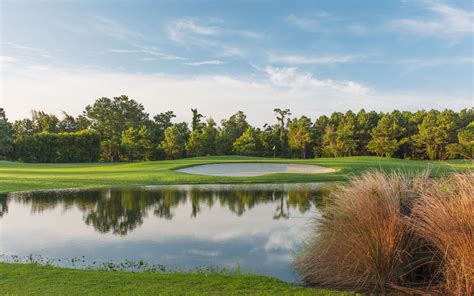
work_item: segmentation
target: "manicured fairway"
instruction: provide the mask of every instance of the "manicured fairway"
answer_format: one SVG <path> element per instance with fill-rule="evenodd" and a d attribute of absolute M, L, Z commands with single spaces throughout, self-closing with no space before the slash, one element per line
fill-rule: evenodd
<path fill-rule="evenodd" d="M 286 283 L 279 280 L 257 275 L 186 273 L 146 273 L 114 272 L 90 270 L 67 269 L 27 264 L 10 264 L 0 263 L 0 292 L 13 295 L 35 294 L 40 295 L 117 295 L 121 294 L 136 295 L 192 295 L 196 294 L 205 295 L 327 295 L 353 295 L 353 293 L 347 293 L 318 289 L 307 288 Z"/>
<path fill-rule="evenodd" d="M 216 156 L 164 161 L 125 163 L 51 164 L 34 164 L 0 161 L 0 193 L 24 190 L 112 185 L 117 186 L 128 186 L 162 184 L 228 183 L 295 182 L 335 181 L 344 180 L 349 176 L 359 174 L 368 169 L 380 169 L 385 171 L 396 170 L 411 172 L 418 172 L 429 168 L 433 176 L 439 176 L 448 172 L 465 170 L 474 168 L 472 162 L 467 160 L 460 160 L 444 162 L 440 161 L 416 161 L 370 157 L 324 158 L 303 160 L 262 158 L 231 156 Z M 337 169 L 335 173 L 321 174 L 277 174 L 253 177 L 223 177 L 191 175 L 175 171 L 175 169 L 193 165 L 224 162 L 271 162 L 313 164 Z"/>

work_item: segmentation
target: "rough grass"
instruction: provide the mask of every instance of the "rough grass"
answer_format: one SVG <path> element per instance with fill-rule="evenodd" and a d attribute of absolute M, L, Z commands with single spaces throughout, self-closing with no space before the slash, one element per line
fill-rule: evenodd
<path fill-rule="evenodd" d="M 371 172 L 352 179 L 349 184 L 341 185 L 333 192 L 330 206 L 326 209 L 324 218 L 316 223 L 313 237 L 304 251 L 296 260 L 296 267 L 303 280 L 309 285 L 358 290 L 358 291 L 384 293 L 396 290 L 406 292 L 430 292 L 461 295 L 472 295 L 474 281 L 474 182 L 474 176 L 470 173 L 453 175 L 448 179 L 430 179 L 425 175 L 412 176 L 408 174 L 393 173 L 388 175 L 378 172 Z"/>
<path fill-rule="evenodd" d="M 236 275 L 192 273 L 139 273 L 68 269 L 30 264 L 14 264 L 0 263 L 0 294 L 19 295 L 113 295 L 237 295 L 352 295 L 354 294 L 321 289 L 315 289 L 289 284 L 279 280 L 257 275 Z"/>
<path fill-rule="evenodd" d="M 433 175 L 437 176 L 456 171 L 462 171 L 473 167 L 472 162 L 463 160 L 445 162 L 437 161 L 416 161 L 371 157 L 324 158 L 303 160 L 289 159 L 279 159 L 232 156 L 215 156 L 184 159 L 169 161 L 139 162 L 129 163 L 90 163 L 68 164 L 34 164 L 0 161 L 0 193 L 24 190 L 103 186 L 107 185 L 120 186 L 128 186 L 162 184 L 230 183 L 268 183 L 334 181 L 346 180 L 350 176 L 359 175 L 366 170 L 377 168 L 383 171 L 388 171 L 396 169 L 413 172 L 421 172 L 429 167 Z M 174 169 L 188 166 L 211 163 L 221 163 L 225 162 L 270 162 L 312 164 L 329 167 L 336 169 L 336 173 L 322 174 L 277 174 L 253 177 L 221 177 L 192 175 L 178 172 Z"/>

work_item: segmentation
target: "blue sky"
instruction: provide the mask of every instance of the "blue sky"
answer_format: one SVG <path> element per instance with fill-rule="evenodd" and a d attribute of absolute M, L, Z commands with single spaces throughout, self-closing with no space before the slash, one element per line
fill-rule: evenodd
<path fill-rule="evenodd" d="M 51 1 L 1 1 L 1 103 L 11 120 L 29 115 L 31 108 L 57 113 L 63 110 L 73 114 L 81 112 L 84 106 L 103 96 L 111 97 L 126 94 L 144 104 L 148 112 L 153 114 L 171 109 L 177 112 L 179 119 L 188 120 L 191 107 L 197 107 L 205 115 L 221 119 L 240 109 L 247 113 L 251 122 L 257 124 L 273 121 L 273 107 L 291 108 L 295 115 L 305 114 L 312 117 L 333 112 L 361 109 L 382 111 L 473 107 L 473 28 L 474 12 L 471 1 L 338 1 Z"/>

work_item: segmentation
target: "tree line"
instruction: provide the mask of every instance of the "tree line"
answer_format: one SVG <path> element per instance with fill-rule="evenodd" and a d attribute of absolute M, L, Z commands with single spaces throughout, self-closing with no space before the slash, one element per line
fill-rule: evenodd
<path fill-rule="evenodd" d="M 434 110 L 413 112 L 396 110 L 388 113 L 361 110 L 357 112 L 334 112 L 330 116 L 322 115 L 313 122 L 308 116 L 292 117 L 290 109 L 274 108 L 275 122 L 259 128 L 251 126 L 243 112 L 239 111 L 217 124 L 212 117 L 205 117 L 196 109 L 191 109 L 192 119 L 190 123 L 172 121 L 176 117 L 173 111 L 162 112 L 151 117 L 138 102 L 125 96 L 110 98 L 102 97 L 86 107 L 82 114 L 76 117 L 63 112 L 62 118 L 40 111 L 32 111 L 31 117 L 9 123 L 4 109 L 0 107 L 0 158 L 30 162 L 88 162 L 143 161 L 214 155 L 238 155 L 300 158 L 374 155 L 410 159 L 438 159 L 473 158 L 474 138 L 474 108 L 464 109 L 457 112 L 448 109 L 443 111 Z"/>

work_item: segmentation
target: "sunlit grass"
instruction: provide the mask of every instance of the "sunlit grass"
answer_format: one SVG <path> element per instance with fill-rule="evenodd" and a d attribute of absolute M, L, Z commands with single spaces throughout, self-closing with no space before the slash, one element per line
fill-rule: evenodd
<path fill-rule="evenodd" d="M 0 193 L 12 191 L 57 188 L 84 187 L 113 185 L 114 186 L 128 186 L 162 184 L 230 183 L 264 183 L 336 181 L 345 180 L 351 176 L 358 175 L 369 169 L 379 169 L 383 171 L 399 170 L 411 172 L 419 172 L 429 168 L 432 175 L 441 175 L 454 171 L 461 171 L 474 168 L 470 161 L 416 161 L 370 157 L 325 158 L 301 160 L 297 159 L 279 159 L 232 156 L 214 156 L 183 159 L 170 161 L 139 162 L 129 163 L 89 163 L 67 164 L 31 164 L 14 162 L 0 161 Z M 192 175 L 174 171 L 178 168 L 195 165 L 221 162 L 273 162 L 311 164 L 329 167 L 336 169 L 336 173 L 320 174 L 276 174 L 252 177 L 221 177 Z"/>
<path fill-rule="evenodd" d="M 266 295 L 353 295 L 353 293 L 347 293 L 322 289 L 307 288 L 264 276 L 252 275 L 209 273 L 157 273 L 143 272 L 139 273 L 68 269 L 30 264 L 14 264 L 0 263 L 0 292 L 12 295 L 36 294 L 41 295 L 157 295 Z"/>

